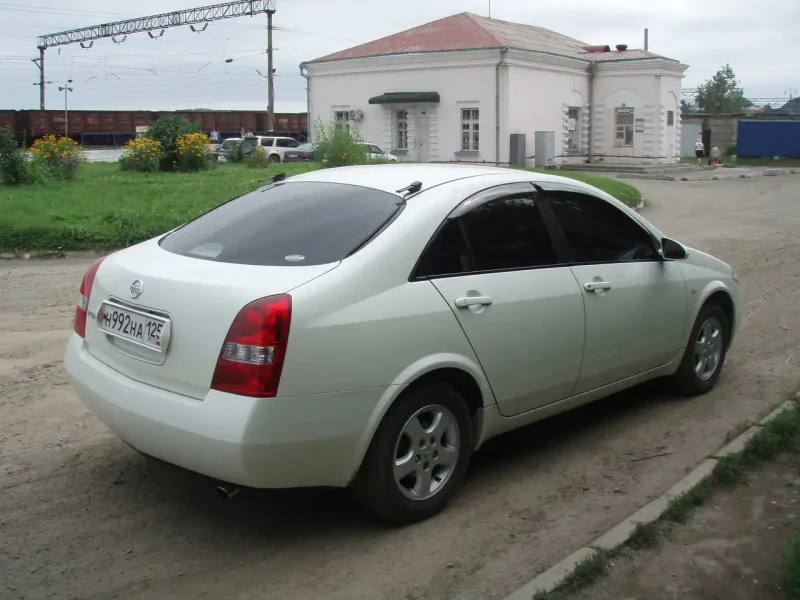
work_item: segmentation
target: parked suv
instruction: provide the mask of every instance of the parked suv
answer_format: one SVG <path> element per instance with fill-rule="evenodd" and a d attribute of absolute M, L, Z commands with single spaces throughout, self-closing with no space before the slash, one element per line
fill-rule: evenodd
<path fill-rule="evenodd" d="M 270 162 L 283 162 L 284 153 L 288 150 L 296 148 L 300 145 L 295 139 L 288 137 L 252 135 L 241 138 L 229 138 L 222 144 L 219 161 L 222 162 L 227 162 L 227 156 L 233 148 L 235 144 L 240 143 L 244 145 L 244 153 L 248 154 L 254 150 L 257 146 L 261 146 L 264 150 Z"/>

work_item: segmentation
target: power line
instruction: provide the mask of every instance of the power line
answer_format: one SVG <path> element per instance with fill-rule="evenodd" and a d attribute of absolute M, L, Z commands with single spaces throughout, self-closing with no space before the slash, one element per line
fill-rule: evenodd
<path fill-rule="evenodd" d="M 238 1 L 149 16 L 65 31 L 38 37 L 37 44 L 38 48 L 45 48 L 76 43 L 83 43 L 106 38 L 146 32 L 152 36 L 152 31 L 197 24 L 245 16 L 253 16 L 257 14 L 271 14 L 275 12 L 275 0 L 240 0 Z"/>
<path fill-rule="evenodd" d="M 268 19 L 268 37 L 269 41 L 267 51 L 270 71 L 268 112 L 271 116 L 273 109 L 272 54 L 272 16 L 275 11 L 275 0 L 240 0 L 238 1 L 219 4 L 131 19 L 65 31 L 38 37 L 37 43 L 40 53 L 39 59 L 33 59 L 40 72 L 40 109 L 45 110 L 45 50 L 50 47 L 79 43 L 85 48 L 91 47 L 95 40 L 110 38 L 116 42 L 118 36 L 122 36 L 120 43 L 131 34 L 146 32 L 153 40 L 162 37 L 166 29 L 189 25 L 194 32 L 204 31 L 210 22 L 267 13 Z M 202 29 L 195 29 L 194 25 L 204 24 Z M 9 5 L 19 10 L 21 5 Z M 154 30 L 160 30 L 159 35 L 153 35 Z M 30 11 L 32 7 L 28 6 L 26 10 Z"/>

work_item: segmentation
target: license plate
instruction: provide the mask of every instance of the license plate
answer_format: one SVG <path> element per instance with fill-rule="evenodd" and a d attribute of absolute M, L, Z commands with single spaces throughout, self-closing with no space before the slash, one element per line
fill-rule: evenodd
<path fill-rule="evenodd" d="M 169 320 L 142 312 L 125 308 L 112 303 L 104 302 L 97 317 L 100 329 L 108 334 L 160 352 L 164 350 L 168 333 Z"/>
<path fill-rule="evenodd" d="M 285 158 L 297 158 L 298 155 L 297 154 L 287 153 L 286 155 L 285 153 Z"/>

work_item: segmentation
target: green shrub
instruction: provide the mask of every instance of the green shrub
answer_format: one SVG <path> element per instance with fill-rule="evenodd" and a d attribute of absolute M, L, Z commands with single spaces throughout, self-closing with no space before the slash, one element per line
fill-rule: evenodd
<path fill-rule="evenodd" d="M 161 144 L 158 140 L 146 137 L 141 137 L 131 140 L 125 145 L 123 153 L 119 160 L 122 171 L 157 172 L 160 167 L 160 162 L 163 156 L 163 152 Z"/>
<path fill-rule="evenodd" d="M 160 161 L 160 171 L 172 171 L 179 168 L 180 158 L 178 148 L 178 138 L 187 134 L 201 132 L 200 124 L 194 122 L 190 122 L 183 118 L 177 117 L 171 117 L 161 118 L 151 123 L 148 130 L 143 136 L 159 141 L 161 143 L 163 151 L 163 155 Z"/>
<path fill-rule="evenodd" d="M 12 131 L 7 128 L 0 128 L 0 182 L 6 185 L 22 185 L 31 182 L 32 174 L 26 159 L 26 154 L 24 150 L 18 146 Z"/>
<path fill-rule="evenodd" d="M 230 150 L 226 150 L 226 158 L 227 162 L 236 163 L 240 163 L 244 162 L 248 155 L 247 148 L 241 141 L 234 141 L 232 148 Z"/>
<path fill-rule="evenodd" d="M 178 169 L 183 172 L 195 172 L 209 168 L 210 164 L 209 157 L 209 137 L 203 133 L 195 132 L 182 135 L 177 139 Z"/>
<path fill-rule="evenodd" d="M 244 159 L 244 162 L 249 166 L 255 168 L 266 168 L 269 164 L 269 158 L 263 147 L 258 146 L 248 153 Z M 243 145 L 239 144 L 237 148 L 240 152 Z"/>
<path fill-rule="evenodd" d="M 315 152 L 317 159 L 327 167 L 334 167 L 365 164 L 369 161 L 366 149 L 362 144 L 364 140 L 356 128 L 351 123 L 349 128 L 342 127 L 340 123 L 332 122 L 325 123 L 319 120 L 315 126 L 315 140 L 317 144 Z"/>
<path fill-rule="evenodd" d="M 30 149 L 36 171 L 47 178 L 59 180 L 75 178 L 79 164 L 84 160 L 80 145 L 70 138 L 63 136 L 57 136 L 49 134 L 36 140 Z"/>

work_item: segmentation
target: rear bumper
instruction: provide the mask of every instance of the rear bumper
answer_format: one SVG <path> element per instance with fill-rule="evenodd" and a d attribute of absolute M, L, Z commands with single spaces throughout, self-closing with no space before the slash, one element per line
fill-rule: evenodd
<path fill-rule="evenodd" d="M 73 333 L 68 344 L 65 359 L 65 367 L 75 391 L 93 413 L 124 441 L 143 453 L 192 471 L 227 482 L 254 488 L 278 488 L 320 486 L 346 487 L 356 473 L 365 449 L 371 437 L 368 426 L 385 388 L 290 398 L 250 398 L 212 391 L 202 401 L 180 395 L 136 381 L 110 368 L 93 357 L 87 350 L 83 339 Z"/>

